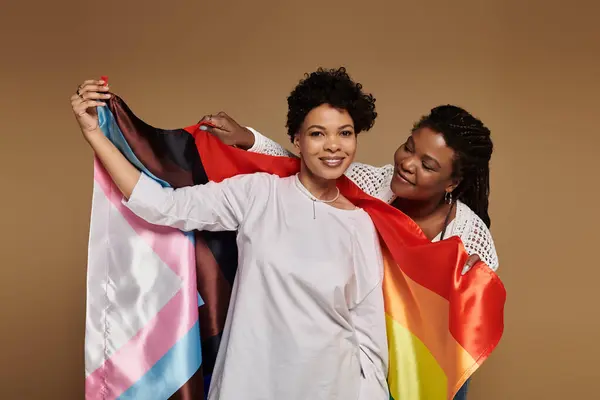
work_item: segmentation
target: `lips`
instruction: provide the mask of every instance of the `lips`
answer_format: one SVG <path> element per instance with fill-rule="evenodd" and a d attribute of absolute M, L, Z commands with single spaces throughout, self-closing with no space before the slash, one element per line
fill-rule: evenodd
<path fill-rule="evenodd" d="M 395 175 L 396 179 L 403 183 L 412 185 L 414 186 L 415 184 L 411 181 L 404 175 L 398 170 L 396 170 Z"/>
<path fill-rule="evenodd" d="M 320 159 L 326 166 L 334 168 L 339 166 L 342 165 L 344 158 L 342 157 L 322 157 L 324 158 L 320 158 Z"/>

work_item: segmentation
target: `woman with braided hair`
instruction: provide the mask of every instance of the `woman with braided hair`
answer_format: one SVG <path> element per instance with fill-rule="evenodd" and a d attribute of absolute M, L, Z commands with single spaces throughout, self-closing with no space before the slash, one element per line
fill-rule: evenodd
<path fill-rule="evenodd" d="M 478 119 L 462 108 L 452 105 L 443 105 L 434 108 L 415 123 L 406 141 L 394 152 L 393 163 L 380 168 L 360 163 L 353 163 L 345 174 L 365 192 L 393 205 L 414 220 L 430 240 L 436 241 L 453 236 L 460 237 L 466 250 L 471 256 L 462 273 L 466 273 L 480 258 L 493 270 L 498 269 L 498 260 L 489 227 L 491 222 L 488 212 L 489 182 L 489 163 L 493 150 L 490 130 Z M 225 143 L 259 153 L 282 156 L 292 155 L 281 146 L 253 129 L 240 126 L 222 111 L 219 115 L 204 117 L 219 127 L 209 131 Z M 469 380 L 456 395 L 455 400 L 465 399 Z"/>

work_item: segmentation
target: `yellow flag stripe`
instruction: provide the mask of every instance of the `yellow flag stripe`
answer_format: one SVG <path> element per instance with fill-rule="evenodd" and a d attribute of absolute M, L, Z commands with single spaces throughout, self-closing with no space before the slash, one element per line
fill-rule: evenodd
<path fill-rule="evenodd" d="M 388 376 L 391 397 L 396 400 L 447 400 L 447 378 L 442 369 L 431 353 L 423 343 L 407 329 L 386 315 L 386 320 L 389 348 L 397 351 L 390 351 L 390 366 Z"/>

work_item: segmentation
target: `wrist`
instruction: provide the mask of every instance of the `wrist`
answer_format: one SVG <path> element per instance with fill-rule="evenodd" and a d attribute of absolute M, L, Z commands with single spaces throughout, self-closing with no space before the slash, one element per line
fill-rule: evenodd
<path fill-rule="evenodd" d="M 86 129 L 82 130 L 83 135 L 84 137 L 88 142 L 95 139 L 97 137 L 105 136 L 99 126 L 96 127 L 92 129 Z"/>
<path fill-rule="evenodd" d="M 251 131 L 247 128 L 244 127 L 243 130 L 244 134 L 240 139 L 240 141 L 235 145 L 238 147 L 244 150 L 248 150 L 254 146 L 255 141 L 255 137 L 252 131 Z"/>

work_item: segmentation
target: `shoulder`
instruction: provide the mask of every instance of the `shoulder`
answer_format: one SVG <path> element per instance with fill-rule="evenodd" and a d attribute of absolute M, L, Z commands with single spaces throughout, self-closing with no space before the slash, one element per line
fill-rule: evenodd
<path fill-rule="evenodd" d="M 369 214 L 362 208 L 357 208 L 354 213 L 352 218 L 354 227 L 358 235 L 365 236 L 365 235 L 372 236 L 376 236 L 377 232 L 376 228 Z"/>
<path fill-rule="evenodd" d="M 279 180 L 285 179 L 273 174 L 268 173 L 264 172 L 257 172 L 253 173 L 236 175 L 225 179 L 221 182 L 229 182 L 229 183 L 233 182 L 254 183 L 270 183 L 275 182 Z"/>
<path fill-rule="evenodd" d="M 257 172 L 258 173 L 242 174 L 227 178 L 219 183 L 215 183 L 218 185 L 225 185 L 227 189 L 233 192 L 243 192 L 254 197 L 268 194 L 277 184 L 285 179 L 269 173 Z"/>
<path fill-rule="evenodd" d="M 368 181 L 377 185 L 381 184 L 387 179 L 392 178 L 394 166 L 389 164 L 379 167 L 358 162 L 353 162 L 347 171 L 347 174 L 350 179 L 360 181 Z"/>
<path fill-rule="evenodd" d="M 389 203 L 393 200 L 394 196 L 390 189 L 390 185 L 394 172 L 394 167 L 390 163 L 381 167 L 377 167 L 367 164 L 357 162 L 353 162 L 345 174 L 351 180 L 362 190 L 366 193 L 381 200 Z"/>
<path fill-rule="evenodd" d="M 467 205 L 459 201 L 457 204 L 457 212 L 452 234 L 460 237 L 466 250 L 470 254 L 477 254 L 494 272 L 499 267 L 499 262 L 492 235 L 490 231 L 480 217 L 475 214 Z"/>

